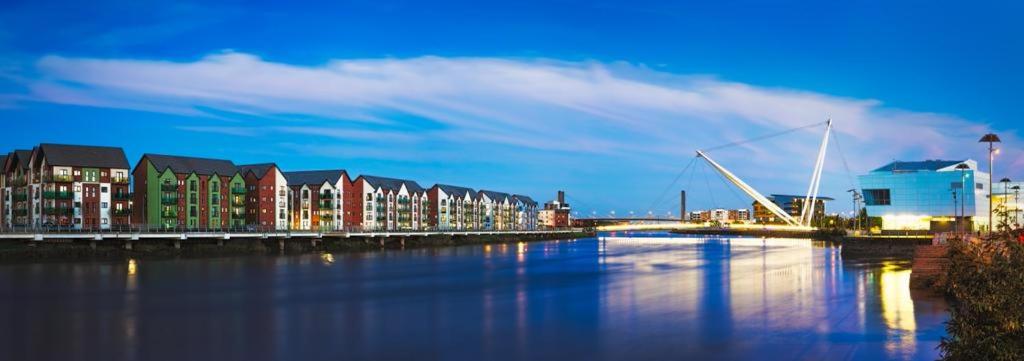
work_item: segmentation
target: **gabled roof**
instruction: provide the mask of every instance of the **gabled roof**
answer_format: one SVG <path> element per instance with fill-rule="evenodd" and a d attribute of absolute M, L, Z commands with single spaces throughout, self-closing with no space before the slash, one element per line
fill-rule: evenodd
<path fill-rule="evenodd" d="M 966 160 L 961 160 L 957 161 L 951 160 L 926 160 L 924 161 L 912 161 L 908 162 L 900 161 L 895 161 L 888 164 L 873 171 L 874 172 L 900 172 L 923 171 L 935 171 L 961 163 L 966 162 Z"/>
<path fill-rule="evenodd" d="M 30 169 L 30 163 L 31 155 L 33 151 L 31 150 L 17 150 L 14 152 L 19 166 L 24 170 Z"/>
<path fill-rule="evenodd" d="M 493 201 L 500 200 L 506 198 L 510 198 L 510 195 L 506 193 L 486 190 L 480 190 L 479 193 L 485 195 Z"/>
<path fill-rule="evenodd" d="M 44 143 L 34 150 L 40 157 L 37 163 L 45 158 L 48 165 L 53 166 L 86 167 L 105 168 L 113 168 L 128 169 L 130 165 L 122 148 L 118 147 L 54 144 Z"/>
<path fill-rule="evenodd" d="M 477 193 L 473 189 L 464 187 L 456 186 L 441 184 L 435 184 L 434 188 L 435 186 L 447 194 L 452 195 L 458 194 L 459 195 L 471 194 L 470 195 Z"/>
<path fill-rule="evenodd" d="M 143 154 L 142 159 L 148 159 L 160 173 L 169 168 L 172 172 L 182 174 L 195 173 L 201 175 L 210 175 L 215 174 L 223 176 L 232 176 L 238 173 L 238 169 L 230 160 L 189 157 L 153 154 Z"/>
<path fill-rule="evenodd" d="M 382 188 L 396 191 L 400 190 L 401 186 L 404 184 L 410 193 L 422 193 L 426 191 L 416 181 L 374 176 L 361 175 L 360 177 L 366 181 L 375 188 Z"/>
<path fill-rule="evenodd" d="M 333 185 L 338 183 L 347 172 L 341 169 L 335 170 L 321 170 L 303 171 L 287 172 L 283 173 L 287 181 L 289 186 L 314 185 L 321 185 L 326 182 Z"/>
<path fill-rule="evenodd" d="M 237 167 L 239 172 L 244 176 L 251 171 L 255 175 L 257 179 L 262 179 L 272 167 L 276 167 L 276 163 L 263 163 L 259 164 L 238 165 Z"/>
<path fill-rule="evenodd" d="M 537 205 L 537 202 L 532 199 L 531 197 L 523 195 L 519 195 L 517 194 L 512 196 L 513 198 L 522 202 L 529 205 Z"/>

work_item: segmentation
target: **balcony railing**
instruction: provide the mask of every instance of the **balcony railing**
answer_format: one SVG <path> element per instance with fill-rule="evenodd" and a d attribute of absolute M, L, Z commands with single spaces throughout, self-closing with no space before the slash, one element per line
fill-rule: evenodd
<path fill-rule="evenodd" d="M 177 218 L 177 211 L 162 211 L 160 215 L 164 218 Z"/>
<path fill-rule="evenodd" d="M 331 200 L 321 200 L 319 203 L 319 208 L 323 209 L 324 208 L 332 208 L 333 204 L 333 201 Z"/>
<path fill-rule="evenodd" d="M 27 185 L 27 180 L 23 177 L 19 178 L 15 178 L 11 180 L 10 179 L 9 185 L 12 187 L 21 187 Z"/>
<path fill-rule="evenodd" d="M 178 185 L 174 184 L 161 184 L 161 186 L 160 187 L 162 191 L 169 192 L 177 192 L 178 188 Z"/>
<path fill-rule="evenodd" d="M 114 184 L 129 184 L 129 178 L 127 177 L 112 177 L 111 179 L 111 183 Z"/>
<path fill-rule="evenodd" d="M 242 195 L 246 194 L 246 189 L 243 187 L 232 187 L 231 189 L 231 193 L 234 194 Z"/>
<path fill-rule="evenodd" d="M 178 197 L 171 197 L 163 196 L 165 197 L 161 197 L 161 204 L 163 204 L 168 205 L 166 204 L 172 205 L 177 204 L 179 199 Z"/>
<path fill-rule="evenodd" d="M 12 195 L 13 202 L 17 202 L 24 201 L 28 200 L 28 195 L 25 193 L 16 193 Z"/>
<path fill-rule="evenodd" d="M 27 216 L 28 214 L 28 210 L 26 209 L 14 209 L 12 212 L 15 217 L 23 216 Z"/>
<path fill-rule="evenodd" d="M 69 191 L 44 191 L 42 195 L 44 199 L 73 199 L 73 193 Z"/>
<path fill-rule="evenodd" d="M 112 215 L 117 216 L 129 216 L 132 212 L 128 209 L 114 209 L 112 210 L 111 211 Z"/>
<path fill-rule="evenodd" d="M 133 197 L 131 193 L 114 193 L 111 197 L 115 200 L 129 200 Z"/>
<path fill-rule="evenodd" d="M 236 198 L 231 200 L 231 206 L 236 207 L 244 207 L 245 205 L 245 201 L 244 199 Z"/>
<path fill-rule="evenodd" d="M 69 207 L 46 207 L 42 210 L 44 215 L 66 216 L 70 216 L 74 214 L 74 209 Z"/>
<path fill-rule="evenodd" d="M 65 175 L 48 175 L 42 177 L 43 182 L 62 182 L 64 183 L 73 182 L 74 179 L 73 176 L 64 174 Z"/>
<path fill-rule="evenodd" d="M 321 193 L 319 196 L 320 199 L 333 199 L 333 195 L 330 193 Z"/>

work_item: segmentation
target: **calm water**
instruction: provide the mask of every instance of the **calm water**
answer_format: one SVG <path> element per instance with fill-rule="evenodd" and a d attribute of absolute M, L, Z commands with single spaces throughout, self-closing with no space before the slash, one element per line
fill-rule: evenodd
<path fill-rule="evenodd" d="M 593 239 L 357 254 L 90 263 L 0 265 L 0 360 L 127 360 L 402 359 L 631 359 L 842 359 L 933 360 L 946 316 L 942 301 L 908 291 L 909 271 L 894 263 L 857 264 L 841 258 L 838 250 L 804 240 L 675 238 L 659 234 L 621 234 Z"/>

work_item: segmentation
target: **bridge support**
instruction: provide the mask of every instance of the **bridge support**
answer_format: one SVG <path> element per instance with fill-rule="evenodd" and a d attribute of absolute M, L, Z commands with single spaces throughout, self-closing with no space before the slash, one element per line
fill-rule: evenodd
<path fill-rule="evenodd" d="M 181 243 L 180 239 L 173 241 L 173 245 L 176 250 L 181 248 Z"/>
<path fill-rule="evenodd" d="M 385 242 L 384 237 L 377 237 L 377 238 L 379 242 L 379 246 L 383 248 L 385 246 Z"/>
<path fill-rule="evenodd" d="M 218 239 L 217 244 L 218 247 L 223 247 L 224 245 L 224 239 Z"/>
<path fill-rule="evenodd" d="M 400 244 L 403 249 L 405 248 L 406 239 L 405 237 L 401 237 L 400 240 Z"/>
<path fill-rule="evenodd" d="M 96 241 L 95 240 L 91 240 L 90 242 L 90 246 L 91 250 L 95 251 L 97 247 Z"/>
<path fill-rule="evenodd" d="M 129 251 L 133 250 L 133 242 L 129 240 L 130 241 L 126 241 L 124 245 L 124 249 Z"/>
<path fill-rule="evenodd" d="M 284 240 L 279 240 L 278 243 L 278 247 L 280 252 L 283 253 L 285 249 L 285 244 Z"/>

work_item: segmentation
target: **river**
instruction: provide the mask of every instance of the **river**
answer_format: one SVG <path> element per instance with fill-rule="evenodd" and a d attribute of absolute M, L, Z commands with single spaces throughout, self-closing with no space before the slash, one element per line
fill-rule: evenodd
<path fill-rule="evenodd" d="M 910 292 L 908 265 L 890 261 L 860 262 L 842 259 L 838 248 L 807 240 L 743 238 L 685 238 L 656 233 L 600 234 L 598 238 L 347 254 L 45 263 L 0 265 L 0 313 L 5 321 L 0 333 L 0 360 L 386 360 L 390 359 L 637 360 L 652 359 L 749 360 L 935 360 L 947 315 L 942 299 Z"/>

